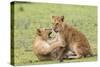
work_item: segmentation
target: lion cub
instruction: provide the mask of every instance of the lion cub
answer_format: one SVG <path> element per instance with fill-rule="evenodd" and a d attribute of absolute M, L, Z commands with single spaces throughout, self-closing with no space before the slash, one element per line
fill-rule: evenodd
<path fill-rule="evenodd" d="M 63 47 L 64 47 L 61 43 L 60 39 L 59 41 L 58 38 L 53 38 L 55 39 L 50 40 L 50 35 L 52 32 L 52 30 L 51 29 L 47 29 L 41 28 L 42 29 L 37 29 L 37 36 L 34 43 L 33 48 L 34 53 L 35 53 L 39 60 L 49 60 L 56 59 L 52 57 L 56 54 L 51 53 L 54 51 L 52 50 L 55 50 L 56 48 Z M 58 44 L 59 44 L 59 45 L 58 46 Z"/>
<path fill-rule="evenodd" d="M 63 39 L 65 43 L 64 44 L 65 46 L 66 47 L 61 50 L 60 50 L 59 54 L 61 52 L 62 55 L 66 54 L 69 50 L 70 51 L 74 53 L 74 56 L 70 56 L 67 58 L 78 58 L 85 57 L 89 55 L 92 55 L 91 50 L 91 48 L 87 39 L 83 33 L 79 31 L 75 28 L 69 25 L 64 23 L 64 16 L 52 16 L 53 24 L 53 28 L 55 32 L 59 32 L 60 36 L 62 36 L 62 40 Z M 61 55 L 60 57 L 62 57 Z M 61 58 L 60 60 L 62 60 Z"/>

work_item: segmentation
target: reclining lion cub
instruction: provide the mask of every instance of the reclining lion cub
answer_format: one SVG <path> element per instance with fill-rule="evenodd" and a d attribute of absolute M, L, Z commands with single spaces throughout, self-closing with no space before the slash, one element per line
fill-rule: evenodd
<path fill-rule="evenodd" d="M 35 53 L 39 60 L 51 60 L 55 59 L 54 55 L 56 54 L 52 53 L 54 49 L 55 50 L 56 48 L 63 47 L 65 46 L 63 44 L 62 46 L 62 41 L 58 39 L 60 38 L 58 37 L 53 38 L 55 39 L 50 39 L 50 35 L 52 32 L 52 30 L 51 29 L 47 29 L 41 28 L 42 29 L 37 29 L 37 36 L 34 43 L 33 48 L 34 53 Z"/>
<path fill-rule="evenodd" d="M 73 55 L 72 56 L 68 56 L 68 58 L 78 58 L 85 57 L 89 55 L 92 55 L 90 46 L 88 41 L 84 34 L 79 31 L 71 26 L 67 24 L 64 23 L 64 16 L 52 16 L 53 24 L 53 28 L 55 32 L 58 32 L 64 41 L 64 43 L 65 47 L 59 51 L 57 52 L 61 54 L 59 54 L 59 58 L 62 62 L 63 58 L 61 57 L 63 56 L 69 51 L 73 52 Z"/>

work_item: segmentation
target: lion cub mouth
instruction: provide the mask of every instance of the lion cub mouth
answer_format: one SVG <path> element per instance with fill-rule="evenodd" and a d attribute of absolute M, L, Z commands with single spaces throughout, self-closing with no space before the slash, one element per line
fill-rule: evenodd
<path fill-rule="evenodd" d="M 53 33 L 51 32 L 49 32 L 48 37 L 49 38 L 51 39 L 52 38 L 51 34 Z"/>

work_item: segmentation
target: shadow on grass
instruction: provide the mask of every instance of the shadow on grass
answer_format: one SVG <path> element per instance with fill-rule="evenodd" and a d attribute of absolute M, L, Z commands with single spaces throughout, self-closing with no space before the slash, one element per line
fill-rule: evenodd
<path fill-rule="evenodd" d="M 41 61 L 33 62 L 33 64 L 48 64 L 61 63 L 65 63 L 78 62 L 89 62 L 96 61 L 97 60 L 97 56 L 91 56 L 93 57 L 89 57 L 77 59 L 65 59 L 64 62 L 54 61 Z"/>

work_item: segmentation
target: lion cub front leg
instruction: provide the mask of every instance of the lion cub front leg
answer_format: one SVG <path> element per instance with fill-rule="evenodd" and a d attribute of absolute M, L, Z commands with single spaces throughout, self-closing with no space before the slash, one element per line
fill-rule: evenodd
<path fill-rule="evenodd" d="M 58 48 L 63 48 L 65 46 L 60 44 L 58 45 L 57 41 L 56 43 L 51 44 L 50 47 L 51 45 L 50 50 L 52 51 Z"/>
<path fill-rule="evenodd" d="M 58 61 L 63 62 L 63 58 L 65 49 L 64 47 L 60 47 L 57 53 L 57 60 L 60 60 Z"/>

